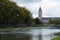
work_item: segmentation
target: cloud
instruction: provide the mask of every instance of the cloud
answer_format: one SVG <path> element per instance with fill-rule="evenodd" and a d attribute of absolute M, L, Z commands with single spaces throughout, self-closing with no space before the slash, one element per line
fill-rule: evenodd
<path fill-rule="evenodd" d="M 55 6 L 49 9 L 47 13 L 49 13 L 45 15 L 47 15 L 56 17 L 60 17 L 60 5 L 56 5 L 58 6 Z"/>
<path fill-rule="evenodd" d="M 23 4 L 33 3 L 40 2 L 43 0 L 15 0 L 13 1 Z"/>
<path fill-rule="evenodd" d="M 60 2 L 60 0 L 50 0 L 56 2 Z"/>
<path fill-rule="evenodd" d="M 60 4 L 57 0 L 57 2 L 52 0 L 43 0 L 41 3 L 42 8 L 43 12 L 43 15 L 48 16 L 54 17 L 52 16 L 56 17 L 60 17 L 59 13 L 60 15 Z"/>
<path fill-rule="evenodd" d="M 43 0 L 12 0 L 15 2 L 20 6 L 26 7 L 26 8 L 30 10 L 33 15 L 33 17 L 39 16 L 38 15 L 38 10 L 40 6 L 40 2 Z"/>
<path fill-rule="evenodd" d="M 38 11 L 40 6 L 41 6 L 43 13 L 43 17 L 54 17 L 52 16 L 58 17 L 56 16 L 60 17 L 60 0 L 14 0 L 19 6 L 23 6 L 27 8 L 32 12 L 33 16 L 33 17 L 37 17 L 38 15 Z"/>
<path fill-rule="evenodd" d="M 23 6 L 30 10 L 33 15 L 33 17 L 37 17 L 38 15 L 38 10 L 40 6 L 40 2 L 36 3 L 34 3 L 24 4 L 20 5 L 22 4 L 18 4 L 19 6 Z"/>

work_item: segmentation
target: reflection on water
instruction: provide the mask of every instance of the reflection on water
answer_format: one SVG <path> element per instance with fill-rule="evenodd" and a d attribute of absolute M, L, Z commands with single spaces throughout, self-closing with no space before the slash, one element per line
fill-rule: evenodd
<path fill-rule="evenodd" d="M 42 29 L 42 40 L 50 40 L 55 37 L 54 33 L 60 32 L 60 29 Z"/>
<path fill-rule="evenodd" d="M 60 29 L 35 29 L 37 28 L 33 29 L 23 30 L 18 30 L 7 32 L 0 32 L 0 40 L 51 40 L 51 38 L 55 37 L 54 33 L 59 32 L 60 32 Z M 2 35 L 2 33 L 3 33 L 3 34 Z"/>
<path fill-rule="evenodd" d="M 31 39 L 31 35 L 25 34 L 21 33 L 23 34 L 0 34 L 0 40 L 30 40 Z"/>

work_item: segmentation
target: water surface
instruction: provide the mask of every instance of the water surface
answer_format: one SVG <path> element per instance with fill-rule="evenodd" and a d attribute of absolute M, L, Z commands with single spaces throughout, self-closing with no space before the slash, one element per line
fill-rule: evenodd
<path fill-rule="evenodd" d="M 11 31 L 0 32 L 0 40 L 50 40 L 55 37 L 54 33 L 60 32 L 60 29 L 42 29 L 36 28 L 33 28 L 29 29 L 24 29 L 20 30 L 19 28 L 19 30 L 15 30 Z"/>

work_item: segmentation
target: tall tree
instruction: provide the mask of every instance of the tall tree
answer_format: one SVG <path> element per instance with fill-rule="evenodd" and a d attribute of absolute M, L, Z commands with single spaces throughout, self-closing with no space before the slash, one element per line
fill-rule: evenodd
<path fill-rule="evenodd" d="M 32 14 L 31 13 L 28 9 L 24 7 L 20 7 L 15 3 L 13 1 L 5 0 L 0 0 L 0 24 L 3 26 L 11 25 L 22 24 L 32 24 L 33 22 Z"/>

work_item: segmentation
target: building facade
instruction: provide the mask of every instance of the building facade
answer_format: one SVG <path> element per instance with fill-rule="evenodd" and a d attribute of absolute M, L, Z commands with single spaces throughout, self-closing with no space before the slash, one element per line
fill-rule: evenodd
<path fill-rule="evenodd" d="M 55 20 L 59 19 L 60 21 L 60 17 L 42 17 L 42 10 L 40 6 L 38 13 L 38 17 L 42 22 L 44 24 L 48 24 L 50 19 L 53 19 L 51 20 L 55 19 Z"/>

